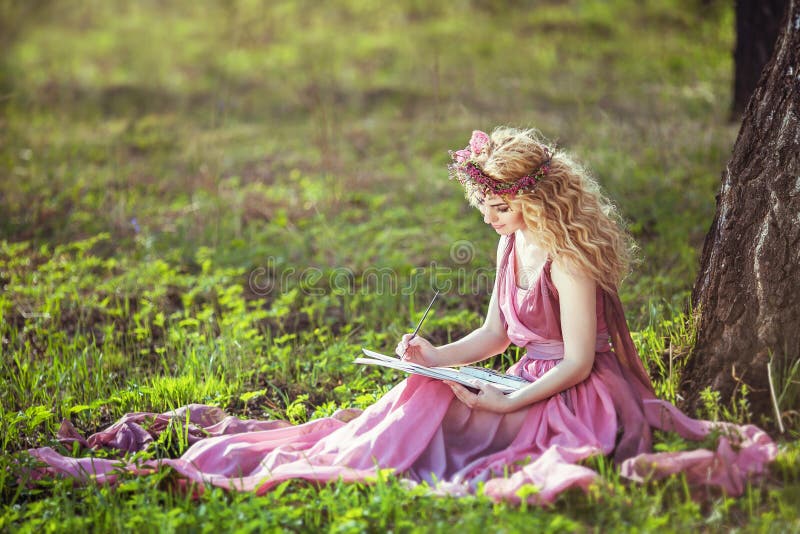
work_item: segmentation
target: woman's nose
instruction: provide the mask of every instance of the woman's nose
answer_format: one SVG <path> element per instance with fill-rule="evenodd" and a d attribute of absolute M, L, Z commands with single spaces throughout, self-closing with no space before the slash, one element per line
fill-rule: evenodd
<path fill-rule="evenodd" d="M 495 215 L 490 211 L 492 210 L 485 210 L 483 219 L 485 223 L 490 224 L 494 219 L 495 221 Z"/>

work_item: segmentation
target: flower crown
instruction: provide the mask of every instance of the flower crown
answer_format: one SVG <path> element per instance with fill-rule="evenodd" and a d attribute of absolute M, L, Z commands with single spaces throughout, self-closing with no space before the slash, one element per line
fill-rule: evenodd
<path fill-rule="evenodd" d="M 455 178 L 467 189 L 468 193 L 479 192 L 484 194 L 491 193 L 498 196 L 515 195 L 521 191 L 532 191 L 540 180 L 548 174 L 553 153 L 545 147 L 546 158 L 542 164 L 532 172 L 513 182 L 505 182 L 494 179 L 485 173 L 475 159 L 489 143 L 489 137 L 484 131 L 474 130 L 469 145 L 462 150 L 454 151 L 448 151 L 453 162 L 447 166 L 451 179 Z"/>

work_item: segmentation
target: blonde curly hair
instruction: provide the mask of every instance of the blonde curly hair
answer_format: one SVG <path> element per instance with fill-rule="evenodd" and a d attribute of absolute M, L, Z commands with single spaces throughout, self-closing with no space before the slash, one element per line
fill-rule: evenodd
<path fill-rule="evenodd" d="M 527 228 L 537 236 L 538 242 L 555 262 L 569 270 L 582 272 L 594 279 L 604 289 L 614 291 L 621 280 L 628 274 L 635 250 L 635 245 L 614 205 L 602 192 L 587 170 L 563 151 L 551 146 L 538 130 L 498 127 L 491 134 L 489 143 L 475 158 L 485 174 L 498 181 L 512 183 L 539 167 L 550 157 L 549 172 L 531 191 L 521 192 L 513 197 L 502 197 L 512 209 L 521 211 Z M 466 195 L 473 205 L 479 202 L 480 195 L 468 190 Z"/>

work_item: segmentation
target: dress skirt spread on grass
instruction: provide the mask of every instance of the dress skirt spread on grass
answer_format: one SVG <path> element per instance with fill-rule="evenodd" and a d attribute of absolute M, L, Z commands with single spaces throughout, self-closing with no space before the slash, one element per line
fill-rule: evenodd
<path fill-rule="evenodd" d="M 461 496 L 484 482 L 484 493 L 496 499 L 519 501 L 522 487 L 533 484 L 535 492 L 525 491 L 529 502 L 550 503 L 563 491 L 575 487 L 587 488 L 599 475 L 580 461 L 595 455 L 613 456 L 623 476 L 638 481 L 684 472 L 690 484 L 717 487 L 732 495 L 742 494 L 746 481 L 763 473 L 778 450 L 767 434 L 755 426 L 692 420 L 668 402 L 656 399 L 649 379 L 633 345 L 618 296 L 598 289 L 596 356 L 592 372 L 585 381 L 561 393 L 509 414 L 470 409 L 455 397 L 450 387 L 438 380 L 412 375 L 355 418 L 331 416 L 295 426 L 282 421 L 239 421 L 212 407 L 192 405 L 188 416 L 198 433 L 189 437 L 194 443 L 180 458 L 147 462 L 144 467 L 168 466 L 192 481 L 242 491 L 265 492 L 286 480 L 351 481 L 374 477 L 377 469 L 393 469 L 401 478 L 432 483 L 441 491 Z M 509 340 L 528 351 L 508 372 L 534 382 L 563 358 L 558 295 L 547 263 L 537 281 L 527 290 L 516 287 L 513 256 L 514 234 L 500 242 L 504 249 L 495 286 Z M 47 447 L 29 451 L 46 465 L 43 471 L 113 483 L 120 471 L 119 460 L 64 457 Z M 118 424 L 85 440 L 65 426 L 62 439 L 135 451 L 153 439 L 137 422 L 146 414 L 130 414 Z M 718 433 L 716 449 L 651 453 L 651 429 L 673 431 L 684 438 L 697 441 Z M 171 414 L 162 414 L 155 422 L 163 428 Z M 142 472 L 142 464 L 126 468 L 132 472 Z"/>

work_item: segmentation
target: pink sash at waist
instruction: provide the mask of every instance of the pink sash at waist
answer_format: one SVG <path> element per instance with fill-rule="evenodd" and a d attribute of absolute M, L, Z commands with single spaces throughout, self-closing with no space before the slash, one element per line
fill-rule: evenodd
<path fill-rule="evenodd" d="M 524 357 L 530 359 L 549 360 L 562 359 L 564 355 L 564 345 L 563 341 L 557 340 L 536 340 L 525 345 L 526 353 Z M 599 333 L 596 339 L 595 348 L 595 352 L 606 352 L 612 350 L 608 333 Z"/>

